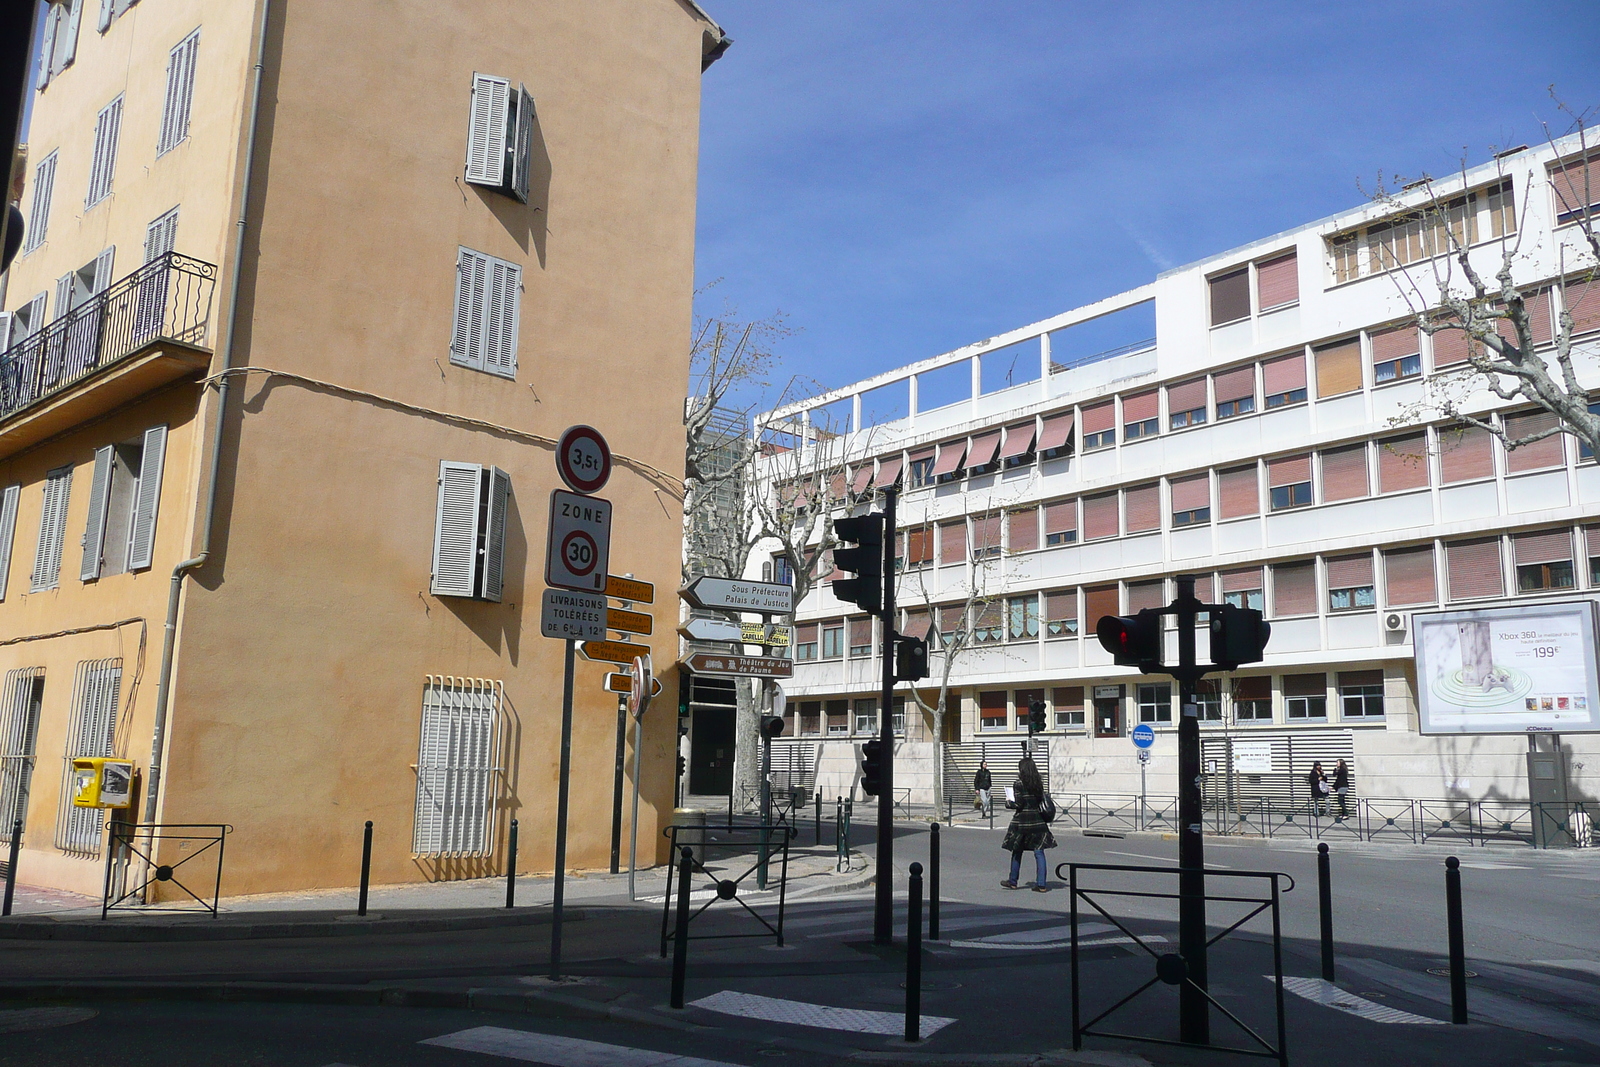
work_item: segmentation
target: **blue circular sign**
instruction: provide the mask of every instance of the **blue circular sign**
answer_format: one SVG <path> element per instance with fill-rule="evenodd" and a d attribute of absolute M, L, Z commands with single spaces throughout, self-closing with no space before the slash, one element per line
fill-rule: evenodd
<path fill-rule="evenodd" d="M 1155 732 L 1149 724 L 1142 723 L 1135 726 L 1131 733 L 1132 742 L 1138 749 L 1147 749 L 1152 747 L 1155 741 Z"/>

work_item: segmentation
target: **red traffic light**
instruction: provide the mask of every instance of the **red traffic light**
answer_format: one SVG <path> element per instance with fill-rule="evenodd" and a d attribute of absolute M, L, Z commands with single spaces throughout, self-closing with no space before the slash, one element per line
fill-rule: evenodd
<path fill-rule="evenodd" d="M 1112 656 L 1115 664 L 1137 667 L 1148 673 L 1160 667 L 1163 659 L 1159 614 L 1146 609 L 1133 616 L 1102 616 L 1097 623 L 1096 634 L 1101 644 Z"/>

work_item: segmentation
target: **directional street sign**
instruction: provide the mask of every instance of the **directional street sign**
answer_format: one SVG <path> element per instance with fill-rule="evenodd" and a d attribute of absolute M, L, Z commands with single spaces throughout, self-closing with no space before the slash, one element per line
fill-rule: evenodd
<path fill-rule="evenodd" d="M 610 692 L 625 695 L 632 691 L 632 675 L 630 671 L 621 673 L 608 673 L 605 677 L 604 688 Z M 663 688 L 660 678 L 652 678 L 652 697 L 659 696 Z"/>
<path fill-rule="evenodd" d="M 611 452 L 602 435 L 591 427 L 577 424 L 564 432 L 557 446 L 556 459 L 558 470 L 563 480 L 570 488 L 579 493 L 590 494 L 600 491 L 608 481 L 612 468 Z"/>
<path fill-rule="evenodd" d="M 790 586 L 779 583 L 740 580 L 702 576 L 680 591 L 680 596 L 694 607 L 768 614 L 787 614 L 793 610 L 793 590 Z"/>
<path fill-rule="evenodd" d="M 743 629 L 740 624 L 726 619 L 704 618 L 691 618 L 686 624 L 678 628 L 679 633 L 692 640 L 712 642 L 713 641 L 741 641 L 743 637 Z"/>
<path fill-rule="evenodd" d="M 775 647 L 787 647 L 790 642 L 790 628 L 786 626 L 756 623 L 742 623 L 741 639 L 744 643 Z"/>
<path fill-rule="evenodd" d="M 599 640 L 601 641 L 585 641 L 580 644 L 579 649 L 587 659 L 595 661 L 631 664 L 637 655 L 650 651 L 643 646 L 619 641 Z"/>
<path fill-rule="evenodd" d="M 711 653 L 698 653 L 687 658 L 684 663 L 692 672 L 700 674 L 751 677 L 786 678 L 793 676 L 793 662 L 787 659 L 775 657 L 749 657 Z"/>
<path fill-rule="evenodd" d="M 653 629 L 653 617 L 647 613 L 637 612 L 616 608 L 606 608 L 606 624 L 609 629 L 619 632 L 646 635 L 651 634 Z"/>
<path fill-rule="evenodd" d="M 1132 743 L 1140 750 L 1150 749 L 1155 741 L 1155 734 L 1153 728 L 1148 723 L 1140 723 L 1134 727 L 1131 733 Z"/>
<path fill-rule="evenodd" d="M 590 592 L 603 592 L 608 584 L 607 568 L 613 507 L 609 501 L 556 489 L 551 495 L 551 509 L 546 554 L 546 583 L 553 587 Z"/>
<path fill-rule="evenodd" d="M 607 608 L 605 596 L 599 594 L 574 592 L 547 588 L 543 593 L 541 615 L 541 631 L 543 636 L 557 639 L 600 640 L 605 637 Z"/>
<path fill-rule="evenodd" d="M 628 602 L 654 603 L 654 585 L 650 583 L 608 574 L 605 589 L 606 595 Z"/>

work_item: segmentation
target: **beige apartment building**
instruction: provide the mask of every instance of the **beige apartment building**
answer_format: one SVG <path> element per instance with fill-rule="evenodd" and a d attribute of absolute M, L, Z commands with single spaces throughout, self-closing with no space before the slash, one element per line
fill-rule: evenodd
<path fill-rule="evenodd" d="M 656 583 L 656 636 L 673 634 L 680 560 L 682 427 L 690 319 L 700 75 L 727 44 L 720 28 L 689 0 L 357 0 L 336 5 L 290 0 L 73 0 L 50 7 L 29 136 L 24 245 L 6 280 L 0 396 L 0 841 L 22 820 L 21 881 L 99 895 L 107 867 L 103 812 L 72 807 L 65 785 L 71 757 L 123 756 L 138 767 L 129 823 L 228 825 L 223 894 L 355 883 L 364 821 L 374 822 L 373 880 L 382 883 L 500 874 L 510 818 L 520 820 L 520 870 L 551 870 L 564 648 L 538 629 L 549 492 L 559 485 L 552 443 L 569 424 L 590 423 L 608 437 L 617 465 L 604 495 L 616 505 L 610 570 Z M 601 691 L 606 665 L 578 660 L 568 866 L 598 868 L 609 859 L 617 697 Z M 669 714 L 644 721 L 640 855 L 657 855 L 662 808 L 672 807 L 675 725 Z M 157 841 L 163 863 L 178 864 L 187 843 Z"/>

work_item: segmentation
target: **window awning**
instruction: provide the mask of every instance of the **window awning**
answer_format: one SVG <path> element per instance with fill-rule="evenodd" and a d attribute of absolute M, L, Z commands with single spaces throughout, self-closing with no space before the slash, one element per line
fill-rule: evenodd
<path fill-rule="evenodd" d="M 882 458 L 875 480 L 873 484 L 875 488 L 886 488 L 896 483 L 899 479 L 903 463 L 903 456 L 896 456 Z"/>
<path fill-rule="evenodd" d="M 1070 441 L 1074 425 L 1074 415 L 1070 412 L 1045 419 L 1038 444 L 1038 450 L 1043 452 L 1062 447 Z"/>
<path fill-rule="evenodd" d="M 968 467 L 977 468 L 985 466 L 993 462 L 1000 443 L 1000 431 L 997 430 L 974 439 L 968 461 Z"/>
<path fill-rule="evenodd" d="M 1001 459 L 1006 460 L 1027 454 L 1032 448 L 1037 428 L 1035 422 L 1030 422 L 1006 429 L 1005 443 L 1001 453 Z"/>
<path fill-rule="evenodd" d="M 960 468 L 966 451 L 966 441 L 956 441 L 940 445 L 938 458 L 931 472 L 932 477 L 937 477 L 953 473 Z"/>
<path fill-rule="evenodd" d="M 863 463 L 855 470 L 851 485 L 851 495 L 858 495 L 866 491 L 873 478 L 873 464 L 868 461 Z"/>

